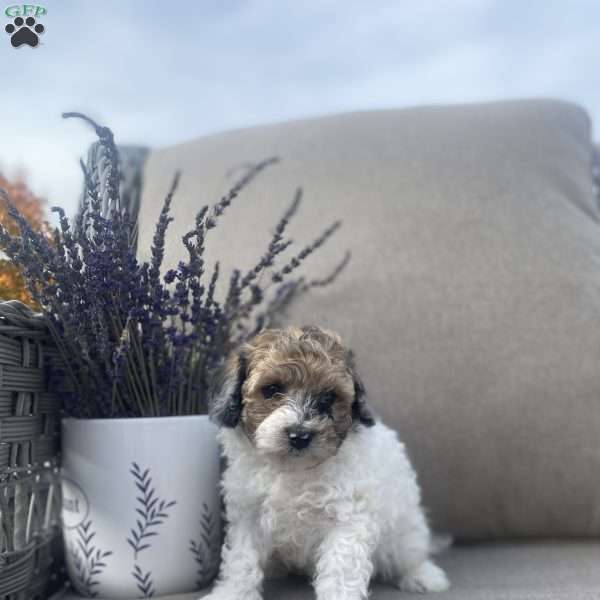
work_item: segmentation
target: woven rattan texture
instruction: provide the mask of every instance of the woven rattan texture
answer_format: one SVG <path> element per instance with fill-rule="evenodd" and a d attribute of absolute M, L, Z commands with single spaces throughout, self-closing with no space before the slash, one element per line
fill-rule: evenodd
<path fill-rule="evenodd" d="M 34 598 L 46 598 L 53 583 L 59 576 L 61 552 L 59 522 L 60 490 L 58 476 L 60 408 L 58 400 L 48 389 L 49 374 L 57 357 L 44 321 L 19 302 L 12 301 L 0 303 L 0 600 L 30 600 Z"/>

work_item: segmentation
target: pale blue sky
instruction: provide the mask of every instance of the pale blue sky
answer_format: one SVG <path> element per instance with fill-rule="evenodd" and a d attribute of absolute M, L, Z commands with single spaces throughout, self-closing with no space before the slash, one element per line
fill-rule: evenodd
<path fill-rule="evenodd" d="M 214 131 L 339 111 L 549 95 L 583 104 L 596 122 L 600 121 L 600 3 L 596 0 L 527 1 L 453 0 L 387 1 L 383 0 L 245 1 L 224 0 L 175 2 L 144 0 L 118 1 L 50 0 L 42 3 L 49 11 L 42 21 L 47 28 L 39 48 L 12 48 L 2 26 L 0 42 L 0 168 L 9 174 L 23 167 L 35 191 L 73 210 L 81 181 L 77 161 L 94 137 L 81 123 L 59 119 L 64 110 L 83 110 L 112 128 L 119 142 L 166 146 Z"/>

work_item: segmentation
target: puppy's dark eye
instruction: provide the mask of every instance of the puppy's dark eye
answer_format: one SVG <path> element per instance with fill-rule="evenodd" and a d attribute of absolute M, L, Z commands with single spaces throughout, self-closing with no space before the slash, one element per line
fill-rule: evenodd
<path fill-rule="evenodd" d="M 336 395 L 334 391 L 328 391 L 320 395 L 317 401 L 317 409 L 320 414 L 328 414 L 331 412 L 331 408 L 336 398 Z"/>
<path fill-rule="evenodd" d="M 275 383 L 271 384 L 261 387 L 261 393 L 265 399 L 269 399 L 278 394 L 283 394 L 284 388 L 280 383 Z"/>

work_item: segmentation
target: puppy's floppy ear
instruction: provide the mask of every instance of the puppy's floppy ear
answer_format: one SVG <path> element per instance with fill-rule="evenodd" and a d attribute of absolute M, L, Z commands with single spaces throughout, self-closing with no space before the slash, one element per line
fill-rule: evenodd
<path fill-rule="evenodd" d="M 242 387 L 247 375 L 247 361 L 244 353 L 240 352 L 231 356 L 216 375 L 210 391 L 209 408 L 210 418 L 219 425 L 233 428 L 237 426 L 241 418 L 242 406 Z"/>
<path fill-rule="evenodd" d="M 358 374 L 355 367 L 354 356 L 351 350 L 348 351 L 347 360 L 348 368 L 354 382 L 354 400 L 352 406 L 352 417 L 354 421 L 369 427 L 375 425 L 375 418 L 366 400 L 366 391 L 362 380 Z"/>

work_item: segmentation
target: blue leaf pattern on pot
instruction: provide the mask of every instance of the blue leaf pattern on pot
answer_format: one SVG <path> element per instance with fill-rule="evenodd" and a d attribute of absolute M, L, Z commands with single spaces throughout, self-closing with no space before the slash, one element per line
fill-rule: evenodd
<path fill-rule="evenodd" d="M 217 573 L 219 564 L 221 540 L 220 529 L 207 504 L 203 503 L 203 510 L 200 521 L 200 536 L 198 540 L 190 540 L 190 550 L 197 565 L 197 586 L 200 588 L 204 587 L 210 583 Z"/>
<path fill-rule="evenodd" d="M 137 564 L 139 554 L 143 551 L 150 548 L 152 538 L 159 535 L 157 529 L 169 516 L 167 510 L 175 505 L 176 501 L 167 501 L 159 498 L 152 482 L 149 468 L 142 470 L 134 460 L 130 472 L 134 479 L 134 483 L 140 495 L 136 497 L 138 506 L 134 509 L 137 514 L 135 527 L 130 530 L 130 536 L 126 538 L 133 551 L 134 564 L 132 573 L 139 591 L 143 594 L 142 598 L 152 597 L 155 592 L 151 571 L 143 572 L 142 568 Z"/>
<path fill-rule="evenodd" d="M 73 562 L 76 572 L 77 588 L 87 596 L 93 598 L 98 596 L 98 589 L 93 589 L 101 583 L 97 578 L 103 571 L 106 566 L 105 559 L 114 553 L 111 551 L 104 551 L 96 547 L 92 542 L 97 533 L 92 530 L 92 520 L 87 520 L 76 527 L 78 538 L 76 542 L 71 542 L 70 546 L 68 550 Z"/>
<path fill-rule="evenodd" d="M 151 576 L 151 572 L 149 571 L 144 574 L 141 569 L 138 565 L 134 565 L 134 570 L 132 571 L 132 575 L 136 581 L 136 584 L 138 588 L 143 595 L 143 598 L 153 597 L 155 593 L 154 584 Z"/>

